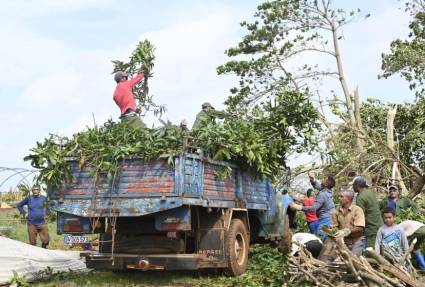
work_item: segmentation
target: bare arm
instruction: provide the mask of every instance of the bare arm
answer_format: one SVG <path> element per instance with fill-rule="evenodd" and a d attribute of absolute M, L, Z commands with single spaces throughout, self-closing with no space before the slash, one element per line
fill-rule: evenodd
<path fill-rule="evenodd" d="M 128 80 L 128 84 L 132 87 L 133 87 L 139 83 L 144 77 L 144 73 L 142 72 L 143 73 L 139 73 L 137 76 L 130 80 Z"/>
<path fill-rule="evenodd" d="M 332 214 L 332 227 L 334 227 L 338 229 L 339 225 L 337 218 L 337 213 L 334 211 Z"/>
<path fill-rule="evenodd" d="M 359 226 L 355 226 L 351 228 L 350 227 L 351 234 L 350 232 L 351 236 L 353 234 L 362 234 L 364 230 L 364 227 Z"/>

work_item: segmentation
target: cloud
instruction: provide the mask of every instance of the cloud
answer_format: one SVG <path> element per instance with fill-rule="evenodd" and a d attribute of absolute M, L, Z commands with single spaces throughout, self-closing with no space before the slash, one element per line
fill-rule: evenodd
<path fill-rule="evenodd" d="M 396 76 L 386 80 L 378 80 L 378 75 L 382 73 L 381 68 L 381 53 L 389 51 L 391 41 L 400 38 L 405 38 L 408 34 L 408 25 L 410 18 L 408 14 L 399 9 L 399 3 L 394 3 L 391 5 L 385 4 L 380 12 L 365 20 L 347 27 L 345 32 L 346 40 L 342 42 L 343 60 L 346 67 L 346 72 L 347 76 L 351 81 L 351 88 L 354 89 L 356 84 L 360 84 L 360 93 L 363 99 L 370 97 L 376 97 L 382 100 L 386 101 L 399 103 L 408 100 L 413 100 L 413 95 L 409 90 L 406 82 Z"/>
<path fill-rule="evenodd" d="M 121 42 L 118 34 L 110 40 L 121 44 L 104 47 L 93 43 L 84 47 L 68 45 L 66 35 L 52 38 L 31 28 L 30 19 L 53 13 L 67 13 L 68 8 L 73 12 L 87 8 L 82 3 L 87 1 L 67 2 L 61 4 L 47 1 L 36 7 L 19 2 L 5 6 L 10 13 L 0 13 L 7 25 L 0 25 L 0 37 L 7 40 L 0 45 L 0 54 L 2 65 L 0 72 L 0 90 L 2 100 L 0 128 L 2 135 L 8 135 L 1 150 L 1 165 L 28 167 L 22 160 L 36 141 L 40 141 L 50 133 L 55 133 L 69 136 L 87 126 L 93 126 L 92 112 L 100 125 L 111 116 L 118 121 L 119 111 L 112 100 L 112 94 L 115 86 L 110 73 L 112 66 L 109 60 L 117 59 L 125 60 L 135 47 L 138 40 L 149 38 L 157 48 L 156 54 L 155 75 L 151 82 L 151 90 L 157 102 L 168 106 L 167 118 L 177 122 L 186 117 L 191 122 L 198 111 L 202 102 L 208 100 L 219 106 L 227 96 L 228 90 L 232 85 L 231 77 L 218 77 L 214 68 L 226 60 L 224 50 L 238 41 L 240 37 L 238 24 L 244 12 L 225 5 L 215 5 L 210 9 L 203 8 L 201 12 L 197 11 L 190 11 L 153 30 L 143 32 L 131 42 Z M 149 115 L 144 121 L 149 125 L 155 120 Z M 25 11 L 18 13 L 22 9 L 34 9 L 34 14 Z M 96 0 L 87 4 L 95 6 Z M 19 14 L 16 19 L 13 14 Z"/>
<path fill-rule="evenodd" d="M 106 7 L 112 4 L 114 1 L 106 0 L 63 0 L 59 1 L 55 0 L 39 0 L 35 1 L 27 0 L 16 0 L 12 1 L 2 1 L 2 8 L 0 11 L 0 15 L 7 18 L 11 23 L 15 20 L 21 20 L 25 18 L 31 18 L 49 15 L 51 14 L 66 13 L 74 12 L 80 10 L 86 10 L 91 8 Z"/>
<path fill-rule="evenodd" d="M 67 71 L 51 74 L 35 80 L 23 93 L 21 100 L 35 107 L 45 107 L 53 104 L 62 107 L 66 105 L 68 106 L 73 105 L 82 104 L 78 97 L 79 91 L 78 87 L 81 86 L 81 76 L 74 72 Z"/>
<path fill-rule="evenodd" d="M 168 117 L 174 121 L 179 121 L 185 118 L 192 122 L 196 113 L 200 110 L 201 102 L 210 101 L 215 105 L 220 107 L 221 103 L 226 99 L 234 82 L 231 77 L 217 76 L 216 67 L 227 60 L 223 50 L 235 44 L 240 36 L 235 15 L 236 13 L 227 7 L 220 7 L 208 13 L 188 20 L 181 20 L 163 29 L 146 33 L 141 36 L 152 41 L 157 48 L 156 52 L 157 60 L 155 65 L 154 76 L 151 82 L 151 92 L 157 96 L 156 100 L 161 103 L 168 103 Z"/>

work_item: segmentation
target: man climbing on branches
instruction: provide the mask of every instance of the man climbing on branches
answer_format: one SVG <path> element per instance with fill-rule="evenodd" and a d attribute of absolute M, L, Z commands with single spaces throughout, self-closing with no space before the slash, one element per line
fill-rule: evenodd
<path fill-rule="evenodd" d="M 127 122 L 132 126 L 136 128 L 147 128 L 140 118 L 142 107 L 144 113 L 153 109 L 154 115 L 161 114 L 166 110 L 164 106 L 155 104 L 152 100 L 152 96 L 149 95 L 148 79 L 153 76 L 152 70 L 154 65 L 155 56 L 154 55 L 155 48 L 147 39 L 138 43 L 137 47 L 133 52 L 128 62 L 124 62 L 117 60 L 112 61 L 114 67 L 113 71 L 115 81 L 118 83 L 114 93 L 114 101 L 119 106 L 121 114 L 120 118 L 123 122 Z M 134 77 L 131 79 L 128 77 Z"/>
<path fill-rule="evenodd" d="M 130 80 L 128 80 L 128 74 L 119 70 L 114 76 L 114 80 L 118 83 L 117 84 L 113 97 L 114 100 L 120 109 L 121 113 L 120 119 L 124 122 L 128 123 L 132 126 L 136 128 L 145 128 L 146 126 L 139 117 L 140 107 L 136 107 L 134 94 L 133 93 L 132 88 L 142 81 L 144 77 L 144 73 L 140 72 L 137 76 Z"/>

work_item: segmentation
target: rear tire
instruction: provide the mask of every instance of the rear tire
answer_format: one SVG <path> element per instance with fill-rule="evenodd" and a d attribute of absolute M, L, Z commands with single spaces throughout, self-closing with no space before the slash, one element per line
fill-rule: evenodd
<path fill-rule="evenodd" d="M 245 224 L 239 219 L 232 219 L 230 225 L 229 229 L 226 235 L 225 241 L 227 268 L 225 269 L 226 273 L 232 276 L 238 276 L 245 272 L 247 267 L 249 247 L 249 238 Z"/>

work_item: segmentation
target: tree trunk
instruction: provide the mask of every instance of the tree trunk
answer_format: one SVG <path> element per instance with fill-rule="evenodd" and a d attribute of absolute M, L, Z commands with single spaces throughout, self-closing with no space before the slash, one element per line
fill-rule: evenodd
<path fill-rule="evenodd" d="M 421 174 L 423 175 L 417 175 L 417 176 L 411 191 L 408 196 L 408 197 L 412 199 L 423 191 L 425 191 L 424 189 L 425 185 L 425 175 Z"/>
<path fill-rule="evenodd" d="M 364 141 L 365 135 L 365 131 L 363 127 L 361 118 L 360 113 L 360 102 L 359 89 L 357 85 L 354 94 L 354 109 L 356 122 L 358 131 L 357 130 L 356 139 L 356 144 L 360 151 L 364 151 L 364 147 L 365 143 Z"/>
<path fill-rule="evenodd" d="M 396 152 L 394 138 L 394 121 L 397 111 L 397 105 L 390 105 L 388 109 L 387 118 L 387 145 L 390 150 L 392 154 L 397 156 L 397 159 L 393 161 L 392 174 L 391 182 L 394 184 L 398 183 L 402 191 L 407 191 L 406 187 L 402 178 L 399 167 L 398 156 L 398 152 Z"/>
<path fill-rule="evenodd" d="M 349 118 L 350 127 L 354 132 L 356 139 L 356 145 L 358 152 L 364 152 L 364 143 L 359 129 L 359 125 L 356 119 L 356 114 L 355 116 L 354 108 L 356 108 L 356 103 L 353 104 L 352 98 L 345 78 L 339 46 L 337 28 L 337 24 L 334 22 L 332 22 L 331 26 L 333 38 L 333 42 L 338 72 L 339 78 L 341 85 L 345 98 L 345 103 L 347 111 Z M 358 91 L 357 94 L 357 109 L 359 110 L 359 114 L 358 118 L 360 118 L 360 111 L 359 106 Z"/>

